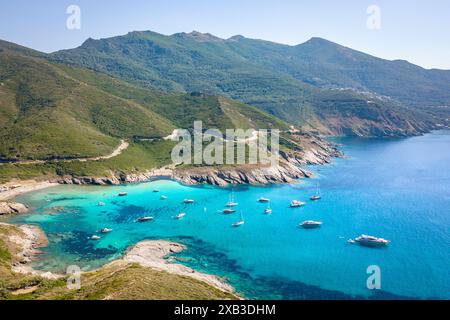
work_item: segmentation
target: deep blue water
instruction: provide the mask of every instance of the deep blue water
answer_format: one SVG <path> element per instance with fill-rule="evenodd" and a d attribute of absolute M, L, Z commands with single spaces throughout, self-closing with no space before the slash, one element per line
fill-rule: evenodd
<path fill-rule="evenodd" d="M 64 270 L 68 265 L 77 264 L 86 269 L 92 269 L 120 256 L 128 246 L 145 239 L 170 239 L 187 244 L 189 249 L 178 255 L 182 262 L 199 270 L 223 276 L 241 293 L 249 298 L 284 299 L 419 298 L 450 298 L 450 131 L 440 131 L 420 137 L 404 139 L 339 139 L 347 159 L 335 159 L 331 165 L 310 168 L 317 173 L 316 178 L 289 185 L 258 187 L 239 186 L 234 191 L 247 224 L 240 228 L 232 228 L 231 224 L 239 219 L 239 214 L 225 215 L 217 213 L 229 199 L 229 189 L 206 187 L 187 187 L 171 181 L 158 181 L 142 184 L 117 187 L 60 186 L 24 195 L 17 200 L 32 205 L 32 214 L 12 218 L 9 222 L 38 224 L 49 235 L 50 245 L 34 267 L 49 270 Z M 347 244 L 347 240 L 363 233 L 383 237 L 392 241 L 387 248 L 373 249 Z M 382 290 L 373 292 L 366 288 L 366 270 L 369 265 L 380 265 Z M 299 222 L 310 219 L 320 220 L 324 223 L 321 229 L 305 230 L 298 228 Z M 102 227 L 109 227 L 115 230 L 96 242 L 86 239 Z M 270 198 L 273 215 L 263 215 L 266 205 L 255 201 L 262 196 Z M 319 180 L 323 199 L 313 203 L 307 199 L 314 193 Z M 304 208 L 290 209 L 289 202 L 294 199 L 308 202 Z M 155 221 L 141 224 L 134 220 L 143 215 L 155 216 Z M 195 205 L 182 205 L 183 198 L 195 199 Z M 181 211 L 188 215 L 181 221 L 172 218 Z M 117 197 L 119 191 L 128 191 L 128 197 Z M 96 205 L 99 201 L 107 203 L 103 208 Z M 160 200 L 161 195 L 169 196 L 167 200 Z M 160 193 L 152 193 L 155 188 L 160 189 Z"/>

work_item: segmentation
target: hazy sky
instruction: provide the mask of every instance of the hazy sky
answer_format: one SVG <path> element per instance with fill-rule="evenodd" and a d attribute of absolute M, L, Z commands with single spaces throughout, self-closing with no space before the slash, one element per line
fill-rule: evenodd
<path fill-rule="evenodd" d="M 0 0 L 0 39 L 11 41 L 42 51 L 48 52 L 79 46 L 87 37 L 102 38 L 124 34 L 134 30 L 150 30 L 166 34 L 196 30 L 211 33 L 224 38 L 239 34 L 249 37 L 263 39 L 292 45 L 302 43 L 315 35 L 373 55 L 388 59 L 404 59 L 427 68 L 450 69 L 450 0 L 425 1 L 421 0 L 348 0 L 338 1 L 312 0 L 308 1 L 296 0 L 116 0 Z M 66 27 L 67 7 L 73 4 L 81 8 L 81 28 L 77 30 L 70 30 Z M 367 28 L 367 8 L 371 5 L 377 5 L 381 10 L 381 30 L 371 30 Z"/>

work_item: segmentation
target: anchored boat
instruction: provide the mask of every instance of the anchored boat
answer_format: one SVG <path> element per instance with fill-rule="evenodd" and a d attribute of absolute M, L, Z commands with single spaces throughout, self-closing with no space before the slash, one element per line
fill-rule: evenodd
<path fill-rule="evenodd" d="M 354 239 L 354 241 L 363 246 L 372 247 L 382 247 L 388 245 L 390 241 L 387 240 L 383 238 L 373 237 L 375 236 L 365 235 L 364 234 Z"/>
<path fill-rule="evenodd" d="M 226 206 L 229 207 L 239 206 L 238 205 L 238 204 L 239 203 L 235 202 L 234 197 L 234 191 L 232 190 L 230 195 L 229 202 L 227 202 Z"/>
<path fill-rule="evenodd" d="M 141 217 L 137 219 L 137 222 L 145 222 L 149 221 L 154 220 L 154 218 L 149 216 L 145 216 L 147 217 Z"/>
<path fill-rule="evenodd" d="M 227 214 L 235 213 L 236 211 L 236 210 L 228 208 L 227 208 L 223 210 L 222 213 Z"/>
<path fill-rule="evenodd" d="M 175 216 L 175 219 L 179 220 L 185 217 L 186 215 L 186 213 L 179 213 L 179 214 Z"/>
<path fill-rule="evenodd" d="M 307 229 L 312 229 L 321 227 L 321 226 L 323 223 L 319 221 L 317 221 L 307 220 L 309 221 L 305 221 L 300 224 L 301 227 Z"/>
<path fill-rule="evenodd" d="M 291 209 L 292 208 L 301 207 L 306 205 L 306 203 L 296 200 L 292 200 L 290 204 Z"/>
<path fill-rule="evenodd" d="M 242 211 L 241 210 L 240 216 L 240 220 L 232 224 L 233 227 L 239 227 L 245 224 L 245 220 L 244 220 Z"/>
<path fill-rule="evenodd" d="M 317 190 L 315 195 L 310 198 L 310 200 L 315 201 L 320 200 L 321 198 L 320 189 L 319 182 L 317 185 Z"/>

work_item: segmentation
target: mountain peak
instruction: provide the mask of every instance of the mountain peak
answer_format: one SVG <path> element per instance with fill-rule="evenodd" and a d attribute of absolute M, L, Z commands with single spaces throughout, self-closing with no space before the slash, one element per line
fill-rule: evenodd
<path fill-rule="evenodd" d="M 226 40 L 231 41 L 239 41 L 245 39 L 245 37 L 241 35 L 235 35 Z"/>
<path fill-rule="evenodd" d="M 186 38 L 190 38 L 200 42 L 212 42 L 212 41 L 216 42 L 220 41 L 224 41 L 224 40 L 209 33 L 203 33 L 195 30 L 189 33 L 183 33 L 185 32 L 174 34 L 174 36 L 176 36 Z"/>
<path fill-rule="evenodd" d="M 323 38 L 317 37 L 312 37 L 312 38 L 304 43 L 305 44 L 323 45 L 328 45 L 333 44 L 331 45 L 335 45 L 337 44 L 333 42 Z"/>

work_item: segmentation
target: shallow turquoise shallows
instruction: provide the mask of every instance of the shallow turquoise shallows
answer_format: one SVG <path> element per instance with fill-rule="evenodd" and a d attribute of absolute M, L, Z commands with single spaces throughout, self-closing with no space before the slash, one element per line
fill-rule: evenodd
<path fill-rule="evenodd" d="M 218 213 L 228 200 L 231 190 L 209 187 L 187 187 L 171 181 L 161 181 L 118 187 L 60 186 L 24 195 L 17 200 L 30 204 L 32 208 L 31 214 L 12 218 L 8 222 L 38 224 L 48 235 L 50 243 L 45 252 L 35 264 L 35 268 L 60 271 L 73 264 L 92 269 L 121 256 L 126 248 L 144 239 L 168 239 L 187 244 L 188 250 L 178 255 L 179 261 L 198 270 L 226 277 L 238 292 L 249 298 L 284 299 L 421 298 L 450 298 L 450 131 L 440 131 L 420 137 L 387 140 L 371 139 L 339 139 L 348 158 L 335 160 L 332 165 L 310 168 L 317 173 L 317 178 L 290 185 L 259 187 L 236 187 L 235 199 L 239 204 L 237 213 L 228 215 Z M 385 238 L 391 241 L 387 248 L 375 249 L 348 244 L 347 240 L 363 233 Z M 381 290 L 371 291 L 366 288 L 367 267 L 375 264 L 381 268 Z M 298 228 L 298 224 L 305 220 L 323 220 L 322 228 L 307 230 Z M 271 198 L 272 215 L 264 215 L 267 204 L 257 203 L 259 197 Z M 319 181 L 323 200 L 313 202 L 308 199 L 315 191 Z M 288 204 L 294 199 L 307 202 L 304 208 L 291 209 Z M 241 209 L 245 220 L 245 225 L 234 229 L 231 225 L 238 220 Z M 154 221 L 137 224 L 136 219 L 142 216 L 154 216 Z M 102 236 L 97 231 L 104 227 L 113 228 L 111 233 Z M 194 198 L 195 204 L 186 205 L 182 203 L 185 198 Z M 185 219 L 177 220 L 173 217 L 182 212 L 186 213 Z M 87 238 L 95 234 L 100 235 L 101 239 L 95 242 Z M 129 196 L 117 197 L 118 192 L 127 191 Z M 167 200 L 160 200 L 161 195 L 167 196 Z M 104 202 L 106 206 L 98 206 L 98 202 Z"/>

